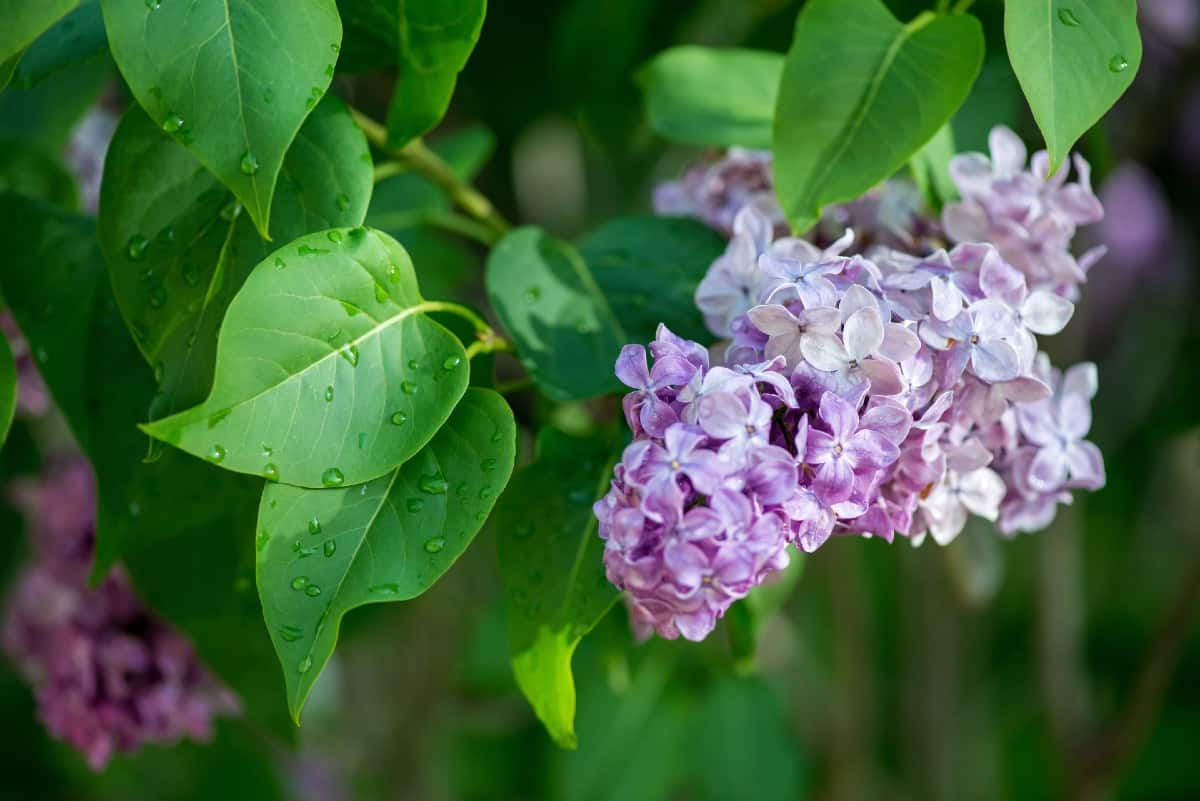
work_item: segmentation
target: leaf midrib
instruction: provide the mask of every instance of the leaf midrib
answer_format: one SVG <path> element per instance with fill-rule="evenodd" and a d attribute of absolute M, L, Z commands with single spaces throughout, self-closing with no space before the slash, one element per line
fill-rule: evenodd
<path fill-rule="evenodd" d="M 897 35 L 889 46 L 873 75 L 867 91 L 862 97 L 853 117 L 848 124 L 841 129 L 841 135 L 835 140 L 837 144 L 833 153 L 822 160 L 822 169 L 810 184 L 811 188 L 806 194 L 805 214 L 819 194 L 819 189 L 825 182 L 831 172 L 844 155 L 861 128 L 866 116 L 878 95 L 888 71 L 905 43 L 936 19 L 937 15 L 926 11 L 901 27 Z"/>

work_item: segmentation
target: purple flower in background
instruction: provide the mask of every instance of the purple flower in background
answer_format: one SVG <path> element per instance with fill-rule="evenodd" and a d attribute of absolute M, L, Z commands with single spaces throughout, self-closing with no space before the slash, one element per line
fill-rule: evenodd
<path fill-rule="evenodd" d="M 78 182 L 80 207 L 89 214 L 95 214 L 98 208 L 101 181 L 106 154 L 116 129 L 120 116 L 97 104 L 87 112 L 72 133 L 66 149 L 65 160 Z"/>
<path fill-rule="evenodd" d="M 215 681 L 198 660 L 189 642 L 144 607 L 119 568 L 94 587 L 87 586 L 94 545 L 95 499 L 90 465 L 78 458 L 52 465 L 41 480 L 18 482 L 12 489 L 12 498 L 25 515 L 33 536 L 34 561 L 20 577 L 8 603 L 4 631 L 4 650 L 34 687 L 40 718 L 51 734 L 78 748 L 93 769 L 101 770 L 115 753 L 135 750 L 147 743 L 172 743 L 184 737 L 211 740 L 215 715 L 237 713 L 237 699 Z"/>
<path fill-rule="evenodd" d="M 764 151 L 755 151 L 734 147 L 717 161 L 689 169 L 680 181 L 665 182 L 656 188 L 653 200 L 655 212 L 661 215 L 697 217 L 710 226 L 728 235 L 733 231 L 735 217 L 742 208 L 750 207 L 762 214 L 779 233 L 787 232 L 787 224 L 774 193 L 771 171 L 771 155 Z"/>

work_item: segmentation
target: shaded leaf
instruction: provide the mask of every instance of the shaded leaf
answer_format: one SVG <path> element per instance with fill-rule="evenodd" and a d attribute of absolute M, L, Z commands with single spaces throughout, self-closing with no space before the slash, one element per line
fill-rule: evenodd
<path fill-rule="evenodd" d="M 487 0 L 400 0 L 398 23 L 399 73 L 387 120 L 389 145 L 400 147 L 432 129 L 443 117 L 448 107 L 459 73 L 465 65 L 480 35 L 487 8 Z"/>
<path fill-rule="evenodd" d="M 623 329 L 633 342 L 647 342 L 653 339 L 659 323 L 665 323 L 675 334 L 704 342 L 711 337 L 694 302 L 695 289 L 713 262 L 724 252 L 726 241 L 716 232 L 696 220 L 645 215 L 614 219 L 582 238 L 576 246 Z"/>
<path fill-rule="evenodd" d="M 607 580 L 603 564 L 603 542 L 598 536 L 592 504 L 606 488 L 615 456 L 615 444 L 602 435 L 586 439 L 573 438 L 549 428 L 539 436 L 537 459 L 517 472 L 495 513 L 499 563 L 505 594 L 513 672 L 521 689 L 552 738 L 560 747 L 575 748 L 575 691 L 570 661 L 576 646 L 617 601 L 619 591 Z"/>
<path fill-rule="evenodd" d="M 949 164 L 956 154 L 956 148 L 952 126 L 947 124 L 923 147 L 909 160 L 914 180 L 930 208 L 939 209 L 945 204 L 958 199 L 958 190 L 950 175 Z"/>
<path fill-rule="evenodd" d="M 0 282 L 15 317 L 35 355 L 44 381 L 94 468 L 97 480 L 96 557 L 94 575 L 103 575 L 118 557 L 124 560 L 140 593 L 148 603 L 191 637 L 203 659 L 240 695 L 249 717 L 280 734 L 289 732 L 277 675 L 261 670 L 262 659 L 271 657 L 253 589 L 250 540 L 257 483 L 168 450 L 152 463 L 143 462 L 147 439 L 135 426 L 143 419 L 155 386 L 150 369 L 143 364 L 121 320 L 108 287 L 92 221 L 29 199 L 0 195 L 0 222 L 21 233 L 8 238 L 14 245 L 0 266 Z M 237 585 L 238 560 L 229 554 L 244 543 L 241 591 Z"/>
<path fill-rule="evenodd" d="M 470 389 L 434 438 L 416 455 L 388 475 L 357 488 L 311 490 L 272 484 L 266 487 L 259 510 L 257 576 L 266 621 L 286 680 L 289 710 L 297 723 L 308 694 L 334 649 L 343 615 L 364 604 L 413 599 L 431 587 L 469 546 L 510 477 L 515 460 L 516 426 L 505 399 L 490 390 Z"/>
<path fill-rule="evenodd" d="M 265 238 L 275 186 L 285 156 L 305 117 L 318 103 L 330 82 L 341 41 L 341 24 L 333 0 L 307 0 L 301 4 L 283 0 L 202 0 L 145 4 L 126 0 L 101 0 L 112 54 L 134 96 L 152 119 L 186 147 L 238 197 Z"/>
<path fill-rule="evenodd" d="M 646 109 L 651 127 L 666 138 L 690 144 L 706 146 L 740 146 L 752 148 L 769 148 L 772 143 L 772 127 L 784 58 L 776 53 L 745 49 L 718 49 L 686 45 L 672 48 L 658 55 L 639 71 L 638 80 L 645 93 Z"/>
<path fill-rule="evenodd" d="M 1080 136 L 1101 118 L 1131 84 L 1140 66 L 1142 47 L 1136 20 L 1137 0 L 1090 0 L 1086 3 L 1061 0 L 1024 0 L 1005 3 L 1004 33 L 1011 64 L 1048 146 L 1051 172 L 1058 168 Z"/>
<path fill-rule="evenodd" d="M 0 150 L 11 142 L 19 142 L 58 159 L 67 143 L 71 133 L 87 110 L 93 106 L 101 92 L 113 76 L 110 57 L 103 52 L 75 64 L 65 66 L 31 87 L 13 86 L 0 94 L 0 137 Z"/>
<path fill-rule="evenodd" d="M 446 420 L 467 386 L 469 371 L 462 343 L 425 314 L 443 306 L 420 297 L 410 258 L 398 243 L 376 230 L 339 228 L 302 237 L 266 258 L 251 273 L 228 308 L 220 330 L 212 391 L 201 405 L 144 426 L 149 434 L 228 469 L 306 487 L 353 485 L 378 478 L 414 455 Z"/>
<path fill-rule="evenodd" d="M 26 87 L 38 84 L 63 70 L 91 59 L 107 51 L 107 42 L 99 0 L 85 0 L 81 4 L 56 23 L 32 44 L 21 59 L 16 75 L 17 83 Z"/>
<path fill-rule="evenodd" d="M 555 400 L 581 399 L 619 390 L 620 386 L 611 369 L 622 346 L 630 341 L 579 253 L 570 245 L 555 239 L 536 227 L 522 227 L 511 232 L 494 247 L 488 258 L 485 281 L 489 299 L 515 344 L 524 365 L 541 390 Z"/>
<path fill-rule="evenodd" d="M 0 20 L 5 21 L 0 29 L 0 62 L 7 61 L 27 47 L 47 29 L 78 4 L 79 0 L 6 0 L 0 0 Z"/>
<path fill-rule="evenodd" d="M 0 335 L 0 446 L 6 441 L 15 413 L 17 398 L 17 370 L 13 354 L 10 346 L 7 337 Z"/>
<path fill-rule="evenodd" d="M 946 16 L 926 12 L 902 25 L 880 0 L 815 0 L 804 7 L 797 20 L 794 41 L 786 59 L 775 118 L 773 155 L 776 185 L 782 207 L 796 229 L 803 232 L 818 220 L 822 206 L 855 198 L 896 171 L 948 121 L 967 96 L 982 62 L 985 41 L 977 19 L 961 14 Z M 855 47 L 845 46 L 851 36 Z"/>

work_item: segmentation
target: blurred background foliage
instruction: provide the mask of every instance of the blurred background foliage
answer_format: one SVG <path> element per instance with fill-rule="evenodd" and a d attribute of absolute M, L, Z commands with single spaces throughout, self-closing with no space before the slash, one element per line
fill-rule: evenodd
<path fill-rule="evenodd" d="M 947 550 L 841 538 L 807 561 L 794 592 L 767 625 L 753 668 L 736 659 L 725 627 L 704 644 L 652 642 L 632 648 L 623 609 L 612 611 L 576 655 L 579 751 L 556 750 L 515 688 L 507 658 L 492 530 L 429 592 L 410 603 L 363 609 L 348 618 L 342 645 L 314 691 L 295 752 L 236 722 L 223 722 L 215 744 L 148 749 L 94 776 L 71 750 L 48 739 L 34 718 L 34 700 L 8 664 L 0 663 L 2 797 L 65 801 L 223 799 L 409 799 L 613 801 L 784 799 L 963 801 L 1065 797 L 1085 776 L 1128 800 L 1199 799 L 1200 641 L 1193 617 L 1170 622 L 1162 704 L 1128 705 L 1171 609 L 1200 556 L 1200 325 L 1195 244 L 1200 153 L 1200 2 L 1142 0 L 1145 62 L 1131 92 L 1082 143 L 1110 217 L 1089 235 L 1111 246 L 1111 255 L 1094 270 L 1076 320 L 1050 347 L 1056 363 L 1095 360 L 1102 376 L 1092 433 L 1107 457 L 1108 487 L 1061 512 L 1051 530 L 1005 542 L 983 525 L 971 527 Z M 786 50 L 800 3 L 781 0 L 506 0 L 494 3 L 446 120 L 429 141 L 513 218 L 574 238 L 618 214 L 647 211 L 654 182 L 673 176 L 699 152 L 668 147 L 647 128 L 633 74 L 653 53 L 680 42 Z M 0 103 L 0 184 L 74 209 L 89 202 L 62 160 L 93 103 L 118 111 L 128 100 L 84 5 L 75 23 L 93 55 L 68 62 L 27 57 Z M 445 201 L 418 177 L 401 173 L 378 182 L 368 222 L 397 236 L 411 251 L 427 296 L 481 296 L 482 250 L 437 225 Z M 989 127 L 1003 122 L 1038 142 L 1002 47 L 999 0 L 980 0 L 973 9 L 986 23 L 989 52 L 979 83 L 953 125 L 959 149 L 983 149 Z M 364 0 L 340 0 L 348 28 L 334 91 L 382 119 L 394 76 L 386 30 Z M 579 431 L 614 413 L 609 406 L 550 408 L 528 391 L 511 396 L 519 417 Z M 28 473 L 38 465 L 27 423 L 18 423 L 0 459 L 5 477 Z M 5 508 L 2 571 L 11 576 L 25 548 L 16 511 Z M 1114 762 L 1094 743 L 1111 731 L 1131 732 L 1130 760 Z M 892 0 L 897 16 L 908 19 L 929 3 Z M 1127 729 L 1112 726 L 1130 708 L 1147 713 Z"/>

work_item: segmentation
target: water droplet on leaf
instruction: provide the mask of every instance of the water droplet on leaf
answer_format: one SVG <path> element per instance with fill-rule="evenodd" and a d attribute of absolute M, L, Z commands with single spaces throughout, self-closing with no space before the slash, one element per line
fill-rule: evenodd
<path fill-rule="evenodd" d="M 295 642 L 299 640 L 303 637 L 303 633 L 298 627 L 289 625 L 280 626 L 279 633 L 281 638 L 286 642 Z"/>
<path fill-rule="evenodd" d="M 259 163 L 256 156 L 252 152 L 248 151 L 243 154 L 240 164 L 240 169 L 243 174 L 249 176 L 255 175 L 259 169 Z"/>
<path fill-rule="evenodd" d="M 325 557 L 332 557 L 336 551 L 336 542 L 333 540 L 328 540 L 324 543 L 323 550 Z"/>
<path fill-rule="evenodd" d="M 308 576 L 297 576 L 290 583 L 291 588 L 298 591 L 303 589 L 308 585 L 309 581 Z"/>
<path fill-rule="evenodd" d="M 406 380 L 401 383 L 401 388 L 404 393 L 410 395 L 417 394 L 419 387 L 414 382 Z"/>
<path fill-rule="evenodd" d="M 207 454 L 207 458 L 214 463 L 219 463 L 226 457 L 226 451 L 224 447 L 218 444 L 214 444 L 209 450 Z"/>
<path fill-rule="evenodd" d="M 278 466 L 273 463 L 267 463 L 263 469 L 263 476 L 266 480 L 274 482 L 279 481 L 280 475 Z"/>
<path fill-rule="evenodd" d="M 341 487 L 344 483 L 344 475 L 341 470 L 336 467 L 330 467 L 325 470 L 322 475 L 322 482 L 325 487 Z"/>
<path fill-rule="evenodd" d="M 318 517 L 314 516 L 308 523 L 308 530 L 310 534 L 317 535 L 321 533 L 322 527 Z"/>
<path fill-rule="evenodd" d="M 408 416 L 405 412 L 397 411 L 391 417 L 391 424 L 399 426 L 407 422 Z"/>
<path fill-rule="evenodd" d="M 445 494 L 449 486 L 445 478 L 439 473 L 435 473 L 421 476 L 418 486 L 424 492 L 428 494 Z"/>
<path fill-rule="evenodd" d="M 164 119 L 161 126 L 163 131 L 170 133 L 174 133 L 180 131 L 184 126 L 185 122 L 182 116 L 174 112 L 170 112 Z"/>
<path fill-rule="evenodd" d="M 140 261 L 144 258 L 145 253 L 149 246 L 149 241 L 144 235 L 138 234 L 134 234 L 127 243 L 126 251 L 130 259 L 134 261 Z"/>
<path fill-rule="evenodd" d="M 443 550 L 445 543 L 445 537 L 435 537 L 428 540 L 424 543 L 424 549 L 427 553 L 434 554 L 438 553 Z"/>
<path fill-rule="evenodd" d="M 1113 56 L 1108 63 L 1109 70 L 1114 73 L 1119 73 L 1123 72 L 1128 68 L 1129 64 L 1126 58 L 1122 55 L 1118 54 Z"/>
<path fill-rule="evenodd" d="M 1080 25 L 1080 21 L 1071 9 L 1065 8 L 1061 8 L 1058 12 L 1058 19 L 1065 25 L 1072 27 L 1077 27 Z"/>

